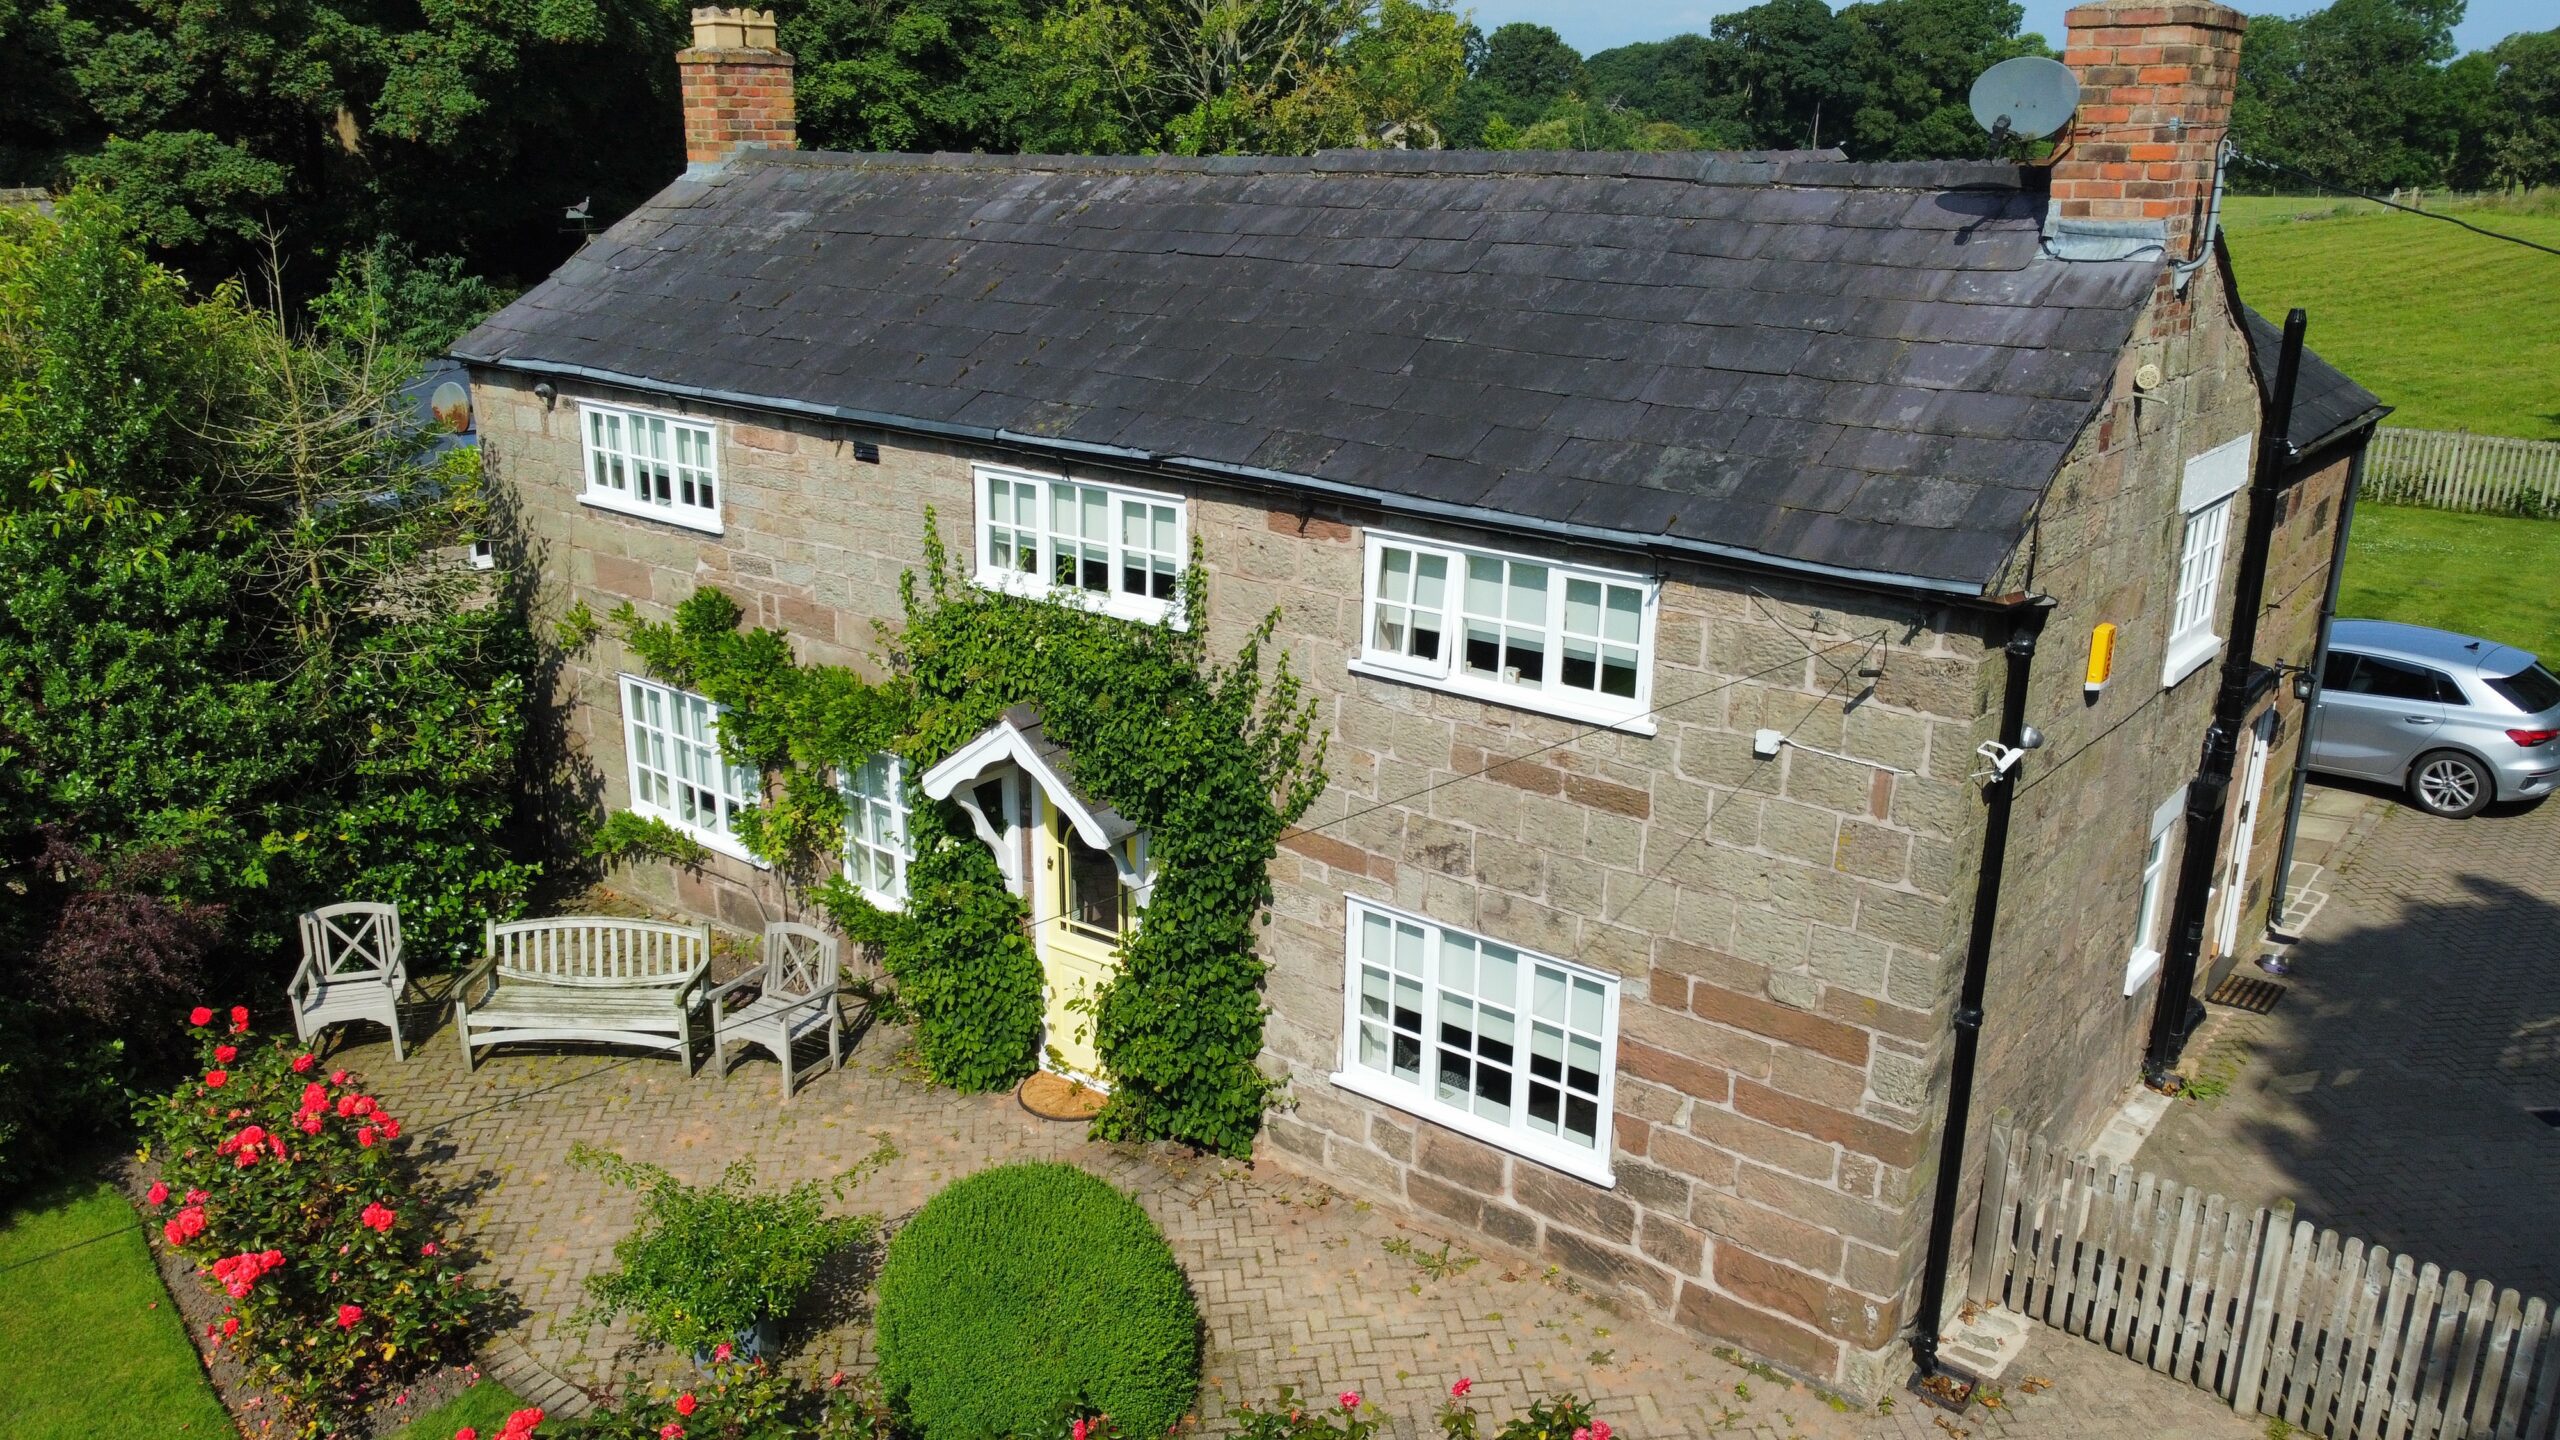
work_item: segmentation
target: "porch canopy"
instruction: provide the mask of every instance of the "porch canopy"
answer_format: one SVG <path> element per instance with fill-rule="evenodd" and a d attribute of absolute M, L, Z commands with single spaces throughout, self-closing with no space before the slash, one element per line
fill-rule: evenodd
<path fill-rule="evenodd" d="M 1029 798 L 1007 780 L 1018 773 L 1036 785 L 1048 804 L 1085 844 L 1110 856 L 1139 908 L 1146 904 L 1152 877 L 1139 827 L 1074 784 L 1066 748 L 1047 736 L 1038 710 L 1027 703 L 1008 708 L 998 721 L 923 774 L 919 784 L 929 798 L 955 800 L 970 817 L 975 830 L 993 851 L 1016 892 L 1024 891 L 1026 857 L 1012 833 L 1031 818 L 1023 809 Z"/>

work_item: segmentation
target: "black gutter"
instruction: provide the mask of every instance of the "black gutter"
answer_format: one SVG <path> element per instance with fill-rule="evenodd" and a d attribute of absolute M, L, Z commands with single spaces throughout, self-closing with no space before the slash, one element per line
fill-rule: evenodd
<path fill-rule="evenodd" d="M 2268 915 L 2271 930 L 2282 914 L 2286 900 L 2307 781 L 2309 754 L 2316 730 L 2320 694 L 2336 614 L 2354 510 L 2360 491 L 2371 436 L 2368 430 L 2365 443 L 2359 445 L 2351 459 L 2338 510 L 2331 561 L 2303 692 L 2302 732 L 2296 743 L 2295 759 L 2275 872 L 2271 886 Z"/>
<path fill-rule="evenodd" d="M 1985 786 L 1985 826 L 1960 991 L 1952 1022 L 1955 1041 L 1920 1297 L 1913 1315 L 1912 1353 L 1922 1379 L 1940 1374 L 1939 1342 L 1983 1020 L 1983 1007 L 2021 760 L 1995 770 Z M 2023 749 L 2030 670 L 2051 600 L 2041 600 L 2014 613 L 2005 647 L 2007 670 L 1998 734 L 2000 746 L 2012 751 Z"/>
<path fill-rule="evenodd" d="M 2192 993 L 2207 921 L 2206 911 L 2239 737 L 2260 674 L 2254 655 L 2277 500 L 2296 454 L 2288 439 L 2302 359 L 2307 314 L 2297 307 L 2286 317 L 2275 388 L 2264 413 L 2232 612 L 2213 717 L 2205 732 L 2199 770 L 2187 788 L 2186 829 L 2170 925 L 2171 948 L 2164 962 L 2144 1059 L 2144 1078 L 2155 1087 L 2166 1087 L 2196 1006 Z"/>
<path fill-rule="evenodd" d="M 1739 546 L 1539 519 L 1487 507 L 1428 500 L 1302 474 L 1020 432 L 672 383 L 579 365 L 454 352 L 450 356 L 466 364 L 538 376 L 559 376 L 638 392 L 752 410 L 805 416 L 859 427 L 1148 472 L 1176 474 L 1304 496 L 1313 493 L 1403 514 L 1580 543 L 1820 579 L 1976 609 L 2004 611 L 2015 605 L 2016 597 L 1985 597 L 1979 583 L 1794 560 Z"/>

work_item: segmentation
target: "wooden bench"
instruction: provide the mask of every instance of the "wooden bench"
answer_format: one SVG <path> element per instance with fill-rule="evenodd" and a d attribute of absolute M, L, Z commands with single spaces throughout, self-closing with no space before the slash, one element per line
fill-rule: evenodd
<path fill-rule="evenodd" d="M 694 1011 L 702 1004 L 710 941 L 710 927 L 600 916 L 568 916 L 487 924 L 484 957 L 455 985 L 453 1005 L 467 1071 L 476 1064 L 476 1050 L 516 1042 L 571 1041 L 634 1046 L 673 1052 L 693 1071 Z"/>

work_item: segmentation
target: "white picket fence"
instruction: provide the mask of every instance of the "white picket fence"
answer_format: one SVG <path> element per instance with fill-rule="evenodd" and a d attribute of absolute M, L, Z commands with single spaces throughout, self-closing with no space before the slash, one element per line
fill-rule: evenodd
<path fill-rule="evenodd" d="M 1969 1295 L 2091 1340 L 2227 1400 L 2243 1415 L 2263 1414 L 2332 1440 L 2551 1440 L 2560 1433 L 2560 1318 L 2545 1301 L 2505 1289 L 2294 1220 L 2290 1204 L 2247 1210 L 2188 1186 L 1994 1130 L 1976 1231 Z"/>
<path fill-rule="evenodd" d="M 2560 443 L 2436 430 L 2379 428 L 2369 453 L 2361 494 L 2369 500 L 2454 510 L 2528 514 L 2560 519 Z"/>

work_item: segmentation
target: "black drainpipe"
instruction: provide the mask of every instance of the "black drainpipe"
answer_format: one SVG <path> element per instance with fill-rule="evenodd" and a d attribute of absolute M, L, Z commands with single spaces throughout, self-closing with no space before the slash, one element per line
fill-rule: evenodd
<path fill-rule="evenodd" d="M 2308 772 L 2307 762 L 2316 732 L 2317 711 L 2353 519 L 2371 437 L 2370 429 L 2358 442 L 2340 498 L 2330 566 L 2318 622 L 2313 652 L 2301 690 L 2303 716 L 2269 905 L 2270 925 L 2280 919 L 2286 902 Z"/>
<path fill-rule="evenodd" d="M 2000 898 L 2007 840 L 2022 760 L 1996 771 L 1985 785 L 1985 828 L 1959 998 L 1953 1018 L 1954 1047 L 1920 1298 L 1914 1316 L 1913 1355 L 1923 1379 L 1939 1375 L 1939 1324 L 1944 1305 L 1983 1016 L 1983 1003 Z M 2005 650 L 2007 670 L 1998 735 L 2000 745 L 2011 751 L 2023 749 L 2029 672 L 2051 601 L 2040 599 L 2013 613 Z"/>
<path fill-rule="evenodd" d="M 2187 789 L 2185 834 L 2170 926 L 2171 949 L 2165 959 L 2144 1060 L 2144 1078 L 2155 1087 L 2167 1088 L 2195 1006 L 2191 992 L 2203 943 L 2207 905 L 2239 736 L 2257 679 L 2254 651 L 2277 500 L 2294 455 L 2288 437 L 2307 323 L 2305 311 L 2295 307 L 2286 319 L 2274 392 L 2264 414 L 2232 612 L 2213 717 L 2205 733 L 2199 771 Z"/>

